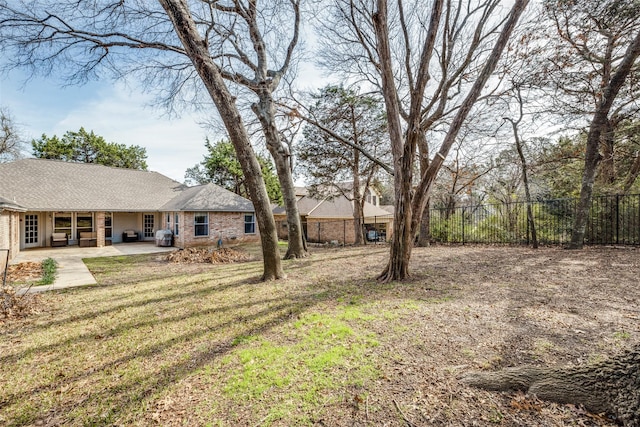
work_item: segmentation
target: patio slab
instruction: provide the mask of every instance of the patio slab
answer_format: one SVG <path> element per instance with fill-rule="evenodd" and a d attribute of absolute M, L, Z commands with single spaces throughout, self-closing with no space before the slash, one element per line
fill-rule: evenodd
<path fill-rule="evenodd" d="M 15 264 L 23 262 L 40 262 L 47 258 L 53 258 L 58 263 L 57 275 L 53 284 L 44 286 L 35 286 L 28 289 L 24 288 L 17 291 L 21 293 L 34 293 L 80 286 L 95 285 L 97 282 L 82 260 L 84 258 L 101 257 L 169 252 L 178 249 L 174 247 L 157 247 L 153 243 L 141 242 L 117 244 L 100 248 L 75 246 L 52 248 L 41 248 L 21 251 L 9 264 Z"/>

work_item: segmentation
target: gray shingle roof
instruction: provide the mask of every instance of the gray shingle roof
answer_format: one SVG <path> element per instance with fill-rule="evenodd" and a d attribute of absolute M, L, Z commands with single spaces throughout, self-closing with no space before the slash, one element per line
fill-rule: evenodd
<path fill-rule="evenodd" d="M 0 211 L 4 210 L 3 209 L 15 211 L 26 211 L 26 208 L 23 207 L 19 205 L 14 202 L 3 197 L 0 197 Z"/>
<path fill-rule="evenodd" d="M 318 199 L 308 196 L 303 196 L 298 199 L 297 204 L 300 216 L 305 216 L 309 219 L 348 219 L 353 218 L 354 208 L 353 202 L 342 195 L 332 198 Z M 365 201 L 364 206 L 364 213 L 366 221 L 378 218 L 392 219 L 392 214 Z M 273 213 L 282 215 L 286 213 L 284 207 L 278 207 L 273 210 Z M 302 193 L 300 190 L 296 193 Z"/>
<path fill-rule="evenodd" d="M 108 167 L 94 164 L 76 163 L 39 159 L 24 159 L 13 162 L 0 164 L 0 196 L 33 211 L 158 211 L 175 199 L 181 201 L 180 206 L 198 206 L 203 210 L 229 210 L 230 206 L 239 205 L 238 200 L 229 206 L 225 204 L 231 198 L 223 197 L 206 199 L 206 194 L 199 191 L 202 186 L 190 188 L 159 173 L 146 171 Z M 185 196 L 190 194 L 197 199 L 191 204 Z M 215 192 L 208 192 L 213 196 Z"/>
<path fill-rule="evenodd" d="M 244 212 L 254 212 L 254 207 L 250 201 L 217 185 L 211 183 L 185 189 L 182 193 L 164 205 L 160 210 L 167 211 L 209 211 L 214 210 L 211 205 L 214 201 L 217 211 Z"/>

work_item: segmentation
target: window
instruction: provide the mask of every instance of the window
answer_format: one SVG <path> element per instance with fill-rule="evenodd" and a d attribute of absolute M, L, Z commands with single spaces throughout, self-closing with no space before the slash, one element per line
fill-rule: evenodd
<path fill-rule="evenodd" d="M 76 235 L 79 236 L 81 232 L 93 232 L 93 213 L 76 213 Z"/>
<path fill-rule="evenodd" d="M 176 213 L 174 215 L 174 235 L 177 236 L 179 235 L 179 215 L 180 214 Z"/>
<path fill-rule="evenodd" d="M 208 236 L 208 213 L 196 213 L 194 216 L 194 232 L 195 236 Z"/>
<path fill-rule="evenodd" d="M 105 212 L 104 229 L 105 227 L 105 239 L 107 240 L 111 240 L 112 238 L 112 213 L 110 212 Z"/>
<path fill-rule="evenodd" d="M 171 230 L 171 214 L 169 213 L 167 213 L 166 218 L 166 229 Z"/>
<path fill-rule="evenodd" d="M 254 234 L 255 232 L 255 218 L 254 214 L 245 214 L 244 218 L 245 226 L 245 234 Z"/>
<path fill-rule="evenodd" d="M 54 228 L 53 233 L 65 233 L 69 239 L 71 237 L 72 217 L 71 213 L 54 213 Z"/>

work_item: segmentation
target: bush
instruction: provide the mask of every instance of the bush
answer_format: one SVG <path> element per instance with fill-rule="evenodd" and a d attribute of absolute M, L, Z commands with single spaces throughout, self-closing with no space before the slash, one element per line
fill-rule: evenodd
<path fill-rule="evenodd" d="M 42 268 L 43 272 L 42 279 L 38 283 L 38 285 L 48 285 L 53 283 L 55 279 L 57 271 L 58 266 L 56 261 L 52 258 L 48 258 L 42 261 Z"/>

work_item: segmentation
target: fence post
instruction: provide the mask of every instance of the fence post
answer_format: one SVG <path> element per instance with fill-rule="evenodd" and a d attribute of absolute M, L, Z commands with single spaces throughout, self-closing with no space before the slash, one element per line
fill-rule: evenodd
<path fill-rule="evenodd" d="M 466 209 L 464 206 L 462 209 L 462 243 L 464 246 L 465 242 L 465 213 Z"/>
<path fill-rule="evenodd" d="M 346 221 L 348 220 L 343 220 L 343 247 L 346 247 Z"/>
<path fill-rule="evenodd" d="M 619 209 L 620 199 L 620 195 L 616 193 L 616 245 L 619 244 L 619 238 L 620 218 L 620 213 Z"/>

